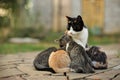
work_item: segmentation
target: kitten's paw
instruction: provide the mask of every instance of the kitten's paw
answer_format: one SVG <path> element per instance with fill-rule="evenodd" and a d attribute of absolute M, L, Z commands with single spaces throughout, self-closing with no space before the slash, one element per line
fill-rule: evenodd
<path fill-rule="evenodd" d="M 71 69 L 69 68 L 63 68 L 67 71 L 64 72 L 71 72 Z"/>
<path fill-rule="evenodd" d="M 91 62 L 93 63 L 93 67 L 96 69 L 107 69 L 108 65 L 107 63 L 105 64 L 95 61 Z"/>
<path fill-rule="evenodd" d="M 70 69 L 71 72 L 75 72 L 75 70 L 71 68 Z"/>

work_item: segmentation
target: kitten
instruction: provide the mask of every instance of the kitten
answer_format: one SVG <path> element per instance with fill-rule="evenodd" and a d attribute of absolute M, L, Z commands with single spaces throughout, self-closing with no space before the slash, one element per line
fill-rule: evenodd
<path fill-rule="evenodd" d="M 67 31 L 66 33 L 72 37 L 75 42 L 79 44 L 84 48 L 86 48 L 88 37 L 88 30 L 86 26 L 85 26 L 81 16 L 79 15 L 75 18 L 73 18 L 66 16 L 68 20 Z"/>
<path fill-rule="evenodd" d="M 72 39 L 72 37 L 66 34 L 65 34 L 63 35 L 62 35 L 58 41 L 59 45 L 60 48 L 64 50 L 66 50 L 66 46 L 67 42 L 71 41 Z"/>
<path fill-rule="evenodd" d="M 67 52 L 63 50 L 58 50 L 56 51 L 51 53 L 49 57 L 49 66 L 56 72 L 69 72 L 70 70 L 69 66 L 71 61 L 69 56 Z"/>
<path fill-rule="evenodd" d="M 92 67 L 93 65 L 91 60 L 88 56 L 86 52 L 83 47 L 78 44 L 77 43 L 73 41 L 69 41 L 66 45 L 66 50 L 69 54 L 71 60 L 70 69 L 71 67 L 74 71 L 75 69 L 75 72 L 80 73 L 94 73 L 94 69 Z"/>
<path fill-rule="evenodd" d="M 58 50 L 54 47 L 51 47 L 43 51 L 37 55 L 33 62 L 33 64 L 36 70 L 45 71 L 49 71 L 53 73 L 55 73 L 55 71 L 51 68 L 49 67 L 48 63 L 48 59 L 51 53 L 51 52 L 56 51 Z"/>
<path fill-rule="evenodd" d="M 106 52 L 100 51 L 99 47 L 95 46 L 93 46 L 88 50 L 86 51 L 89 57 L 91 58 L 92 62 L 94 65 L 93 67 L 96 69 L 107 69 L 108 65 L 107 59 L 107 55 L 104 53 Z"/>
<path fill-rule="evenodd" d="M 65 49 L 69 54 L 71 60 L 70 69 L 71 67 L 74 71 L 75 69 L 75 72 L 81 72 L 85 73 L 94 72 L 94 69 L 92 67 L 93 65 L 91 60 L 88 56 L 83 47 L 79 45 L 75 42 L 73 41 L 72 37 L 66 34 L 64 34 L 59 40 L 59 46 L 64 49 L 65 47 Z"/>

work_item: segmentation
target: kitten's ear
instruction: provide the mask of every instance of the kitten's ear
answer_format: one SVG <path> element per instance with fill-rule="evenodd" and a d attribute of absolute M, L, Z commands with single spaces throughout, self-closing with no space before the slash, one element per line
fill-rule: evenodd
<path fill-rule="evenodd" d="M 73 19 L 71 17 L 67 16 L 65 17 L 69 20 Z"/>
<path fill-rule="evenodd" d="M 81 20 L 79 19 L 81 19 L 83 18 L 79 15 L 78 14 L 77 19 Z"/>
<path fill-rule="evenodd" d="M 101 47 L 95 46 L 96 50 L 99 50 L 100 48 Z"/>

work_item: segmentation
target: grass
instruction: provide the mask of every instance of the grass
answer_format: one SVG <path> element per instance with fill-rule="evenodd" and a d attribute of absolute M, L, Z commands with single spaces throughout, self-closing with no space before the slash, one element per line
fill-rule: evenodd
<path fill-rule="evenodd" d="M 102 36 L 90 36 L 88 42 L 90 45 L 100 45 L 103 44 L 101 45 L 105 44 L 103 45 L 115 43 L 120 43 L 120 36 L 110 35 L 106 35 Z"/>
<path fill-rule="evenodd" d="M 53 46 L 57 47 L 57 45 L 55 44 L 48 43 L 40 42 L 42 43 L 34 44 L 18 44 L 8 43 L 4 43 L 0 44 L 0 54 L 8 54 L 12 53 L 15 54 L 13 53 L 26 52 L 35 51 L 39 51 L 49 48 L 47 47 L 52 47 Z"/>
<path fill-rule="evenodd" d="M 53 33 L 47 34 L 45 38 L 42 39 L 40 43 L 36 44 L 31 44 L 33 43 L 29 44 L 19 44 L 7 43 L 9 42 L 5 43 L 0 43 L 0 54 L 7 54 L 14 53 L 25 52 L 36 51 L 40 51 L 48 48 L 49 47 L 53 46 L 58 47 L 58 44 L 53 41 L 60 38 L 60 37 L 63 33 L 64 32 L 60 32 L 58 33 Z M 99 45 L 104 44 L 104 45 L 113 43 L 117 43 L 120 42 L 120 36 L 114 36 L 116 35 L 108 36 L 104 36 L 106 35 L 102 36 L 89 36 L 89 40 L 88 41 L 89 45 Z"/>
<path fill-rule="evenodd" d="M 39 51 L 49 48 L 47 47 L 52 47 L 53 46 L 58 47 L 57 43 L 55 43 L 55 40 L 60 38 L 60 36 L 64 33 L 62 32 L 57 32 L 59 33 L 52 32 L 48 34 L 43 38 L 41 39 L 40 43 L 36 44 L 28 43 L 30 44 L 19 44 L 4 42 L 6 43 L 0 43 L 0 54 L 8 54 L 12 53 L 15 54 L 13 53 L 26 52 L 35 51 Z"/>

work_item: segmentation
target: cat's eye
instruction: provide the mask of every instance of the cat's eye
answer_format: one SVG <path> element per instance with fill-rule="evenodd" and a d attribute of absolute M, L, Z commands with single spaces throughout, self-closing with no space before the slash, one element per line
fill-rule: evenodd
<path fill-rule="evenodd" d="M 68 21 L 68 23 L 71 23 L 71 21 Z"/>

